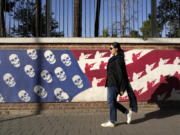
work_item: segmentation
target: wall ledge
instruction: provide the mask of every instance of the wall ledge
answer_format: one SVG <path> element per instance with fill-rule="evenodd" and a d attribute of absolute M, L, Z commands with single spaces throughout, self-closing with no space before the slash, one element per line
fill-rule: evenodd
<path fill-rule="evenodd" d="M 110 43 L 117 42 L 125 44 L 180 44 L 180 38 L 149 38 L 145 40 L 141 38 L 0 38 L 0 44 L 38 44 L 56 44 L 60 43 L 67 44 L 79 43 L 79 44 L 83 43 L 82 44 L 86 43 L 88 44 L 99 43 L 101 44 L 106 43 L 106 44 Z"/>

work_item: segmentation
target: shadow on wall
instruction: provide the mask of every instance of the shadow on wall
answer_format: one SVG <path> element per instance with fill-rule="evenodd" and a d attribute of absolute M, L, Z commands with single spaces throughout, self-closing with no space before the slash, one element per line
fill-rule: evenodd
<path fill-rule="evenodd" d="M 164 102 L 168 100 L 178 100 L 180 97 L 180 81 L 177 77 L 171 76 L 166 76 L 165 81 L 159 85 L 159 86 L 152 95 L 150 100 L 148 101 L 151 103 L 157 103 L 158 105 L 158 101 L 160 101 Z M 161 107 L 160 104 L 159 107 Z"/>
<path fill-rule="evenodd" d="M 33 110 L 33 114 L 28 115 L 26 114 L 18 116 L 12 116 L 15 118 L 1 119 L 0 118 L 0 123 L 2 122 L 14 120 L 19 119 L 30 117 L 34 117 L 33 116 L 41 114 L 41 113 L 43 110 L 43 105 L 42 98 L 37 94 L 41 94 L 37 92 L 37 93 L 32 92 L 35 94 L 33 96 L 35 97 L 35 101 L 37 101 L 33 104 L 35 104 L 35 110 Z M 43 54 L 43 49 L 45 49 L 43 45 L 38 44 L 38 45 L 34 47 L 30 46 L 29 46 L 30 48 L 28 49 L 38 50 L 37 53 L 37 54 L 39 58 L 40 59 L 37 59 L 36 65 L 38 68 L 38 72 L 37 70 L 38 75 L 34 81 L 33 83 L 36 84 L 41 85 L 42 83 L 42 79 L 40 73 L 41 70 L 42 72 L 42 58 L 44 57 Z M 37 38 L 35 38 L 36 41 L 34 42 L 40 43 L 40 40 Z M 27 103 L 22 103 L 25 104 Z M 6 104 L 5 102 L 4 104 Z M 30 109 L 29 111 L 31 111 Z"/>
<path fill-rule="evenodd" d="M 180 47 L 174 47 L 174 49 L 179 50 L 180 50 Z"/>
<path fill-rule="evenodd" d="M 39 44 L 37 49 L 40 50 L 36 52 L 39 54 L 37 54 L 39 58 L 37 64 L 38 69 L 39 69 L 38 73 L 40 73 L 40 72 L 42 69 L 42 58 L 44 57 L 42 52 L 44 48 L 43 45 Z M 38 103 L 38 106 L 35 112 L 35 115 L 39 115 L 41 112 L 42 110 L 43 112 L 43 103 L 41 102 L 41 98 L 35 94 L 36 98 L 36 103 Z M 40 74 L 38 74 L 37 79 L 36 77 L 36 82 L 33 83 L 37 84 L 40 84 L 41 86 L 42 80 Z M 38 43 L 40 42 L 39 38 L 35 38 L 37 44 Z"/>
<path fill-rule="evenodd" d="M 173 76 L 167 76 L 163 84 L 162 82 L 152 95 L 150 101 L 149 99 L 148 103 L 154 103 L 158 105 L 159 109 L 159 110 L 145 114 L 144 118 L 142 118 L 132 121 L 132 124 L 140 123 L 151 119 L 160 119 L 168 117 L 175 115 L 180 114 L 180 101 L 178 101 L 180 98 L 180 80 L 177 78 Z"/>

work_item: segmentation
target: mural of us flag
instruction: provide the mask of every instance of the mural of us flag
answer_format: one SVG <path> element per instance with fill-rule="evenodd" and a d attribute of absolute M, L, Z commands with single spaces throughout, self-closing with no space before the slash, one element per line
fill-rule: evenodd
<path fill-rule="evenodd" d="M 0 50 L 0 102 L 63 102 L 106 101 L 106 88 L 104 87 L 106 78 L 106 68 L 108 60 L 111 56 L 109 50 L 42 50 L 29 49 L 27 50 Z M 180 100 L 180 50 L 163 50 L 141 49 L 133 50 L 125 50 L 125 60 L 130 83 L 139 101 L 156 100 Z M 126 92 L 122 97 L 118 97 L 118 100 L 125 101 L 129 100 Z"/>

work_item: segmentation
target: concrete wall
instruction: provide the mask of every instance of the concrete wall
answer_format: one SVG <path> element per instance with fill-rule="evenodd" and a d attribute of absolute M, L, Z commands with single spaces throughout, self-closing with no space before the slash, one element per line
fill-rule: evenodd
<path fill-rule="evenodd" d="M 38 103 L 43 102 L 87 102 L 106 101 L 106 88 L 104 87 L 106 76 L 106 68 L 107 62 L 110 57 L 109 46 L 112 42 L 120 42 L 125 52 L 125 59 L 130 82 L 139 101 L 174 100 L 180 100 L 180 39 L 150 39 L 146 40 L 140 39 L 116 38 L 112 39 L 102 38 L 95 39 L 95 38 L 86 39 L 82 38 L 69 39 L 49 38 L 12 38 L 14 39 L 5 38 L 0 40 L 0 87 L 1 85 L 0 93 L 0 101 L 5 103 L 34 102 Z M 122 97 L 118 97 L 118 101 L 127 101 L 128 99 L 126 92 Z M 31 52 L 36 51 L 37 57 L 31 57 Z M 30 70 L 35 70 L 30 74 Z M 44 73 L 48 71 L 49 75 Z M 65 76 L 60 76 L 60 74 L 64 74 Z M 15 63 L 17 59 L 19 62 Z"/>

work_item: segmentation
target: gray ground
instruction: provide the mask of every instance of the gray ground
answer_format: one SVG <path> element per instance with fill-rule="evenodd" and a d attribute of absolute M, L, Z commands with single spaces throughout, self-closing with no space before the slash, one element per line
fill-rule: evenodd
<path fill-rule="evenodd" d="M 65 111 L 50 113 L 43 113 L 39 115 L 13 116 L 15 115 L 0 115 L 0 135 L 130 135 L 157 135 L 161 134 L 166 135 L 180 135 L 180 111 L 172 110 L 168 110 L 148 112 L 141 112 L 133 114 L 133 122 L 129 125 L 126 124 L 126 116 L 119 112 L 118 113 L 118 125 L 114 128 L 104 128 L 99 125 L 107 120 L 108 120 L 109 114 L 107 110 L 105 111 L 86 111 L 88 112 L 80 111 Z"/>

